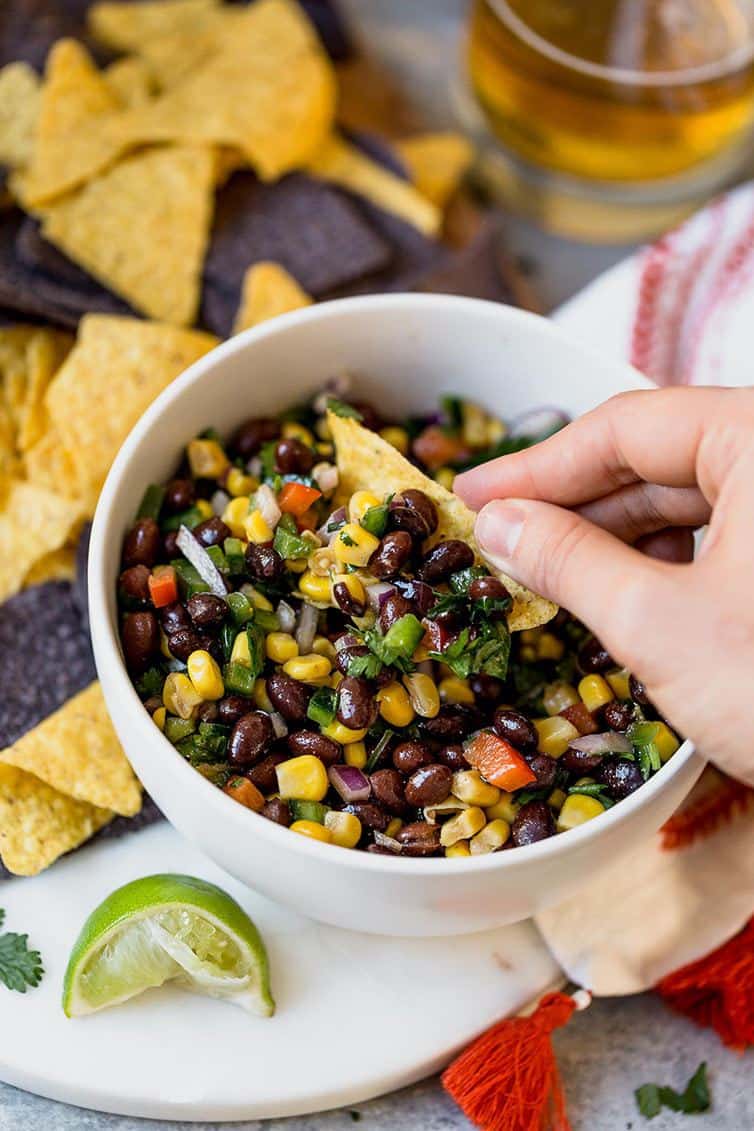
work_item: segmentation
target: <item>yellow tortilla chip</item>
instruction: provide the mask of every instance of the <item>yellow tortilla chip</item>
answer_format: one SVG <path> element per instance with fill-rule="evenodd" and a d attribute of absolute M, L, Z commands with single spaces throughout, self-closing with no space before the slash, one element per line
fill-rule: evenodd
<path fill-rule="evenodd" d="M 91 5 L 87 17 L 90 31 L 102 43 L 117 52 L 139 52 L 144 43 L 156 37 L 187 29 L 198 30 L 206 16 L 219 8 L 219 0 L 146 0 L 142 2 L 109 2 L 105 1 Z"/>
<path fill-rule="evenodd" d="M 75 465 L 71 457 L 64 447 L 62 439 L 54 427 L 48 427 L 43 436 L 23 454 L 23 465 L 27 479 L 31 484 L 60 494 L 67 498 L 77 498 L 78 485 Z M 88 518 L 92 516 L 82 505 L 82 510 Z"/>
<path fill-rule="evenodd" d="M 27 876 L 36 875 L 54 862 L 58 857 L 82 844 L 113 818 L 113 813 L 73 799 L 59 792 L 31 774 L 10 766 L 0 765 L 0 856 L 7 869 L 14 874 Z"/>
<path fill-rule="evenodd" d="M 40 438 L 45 428 L 46 420 L 43 398 L 49 382 L 73 344 L 73 337 L 65 332 L 39 327 L 14 326 L 0 330 L 0 383 L 3 398 L 17 430 L 16 444 L 22 453 Z"/>
<path fill-rule="evenodd" d="M 333 69 L 310 24 L 294 0 L 256 0 L 234 23 L 232 35 L 223 34 L 220 46 L 179 83 L 146 106 L 128 112 L 120 126 L 123 143 L 132 145 L 168 141 L 201 142 L 238 147 L 262 180 L 274 180 L 305 163 L 321 144 L 331 125 L 335 112 L 336 87 Z"/>
<path fill-rule="evenodd" d="M 0 398 L 0 478 L 7 476 L 14 476 L 19 474 L 19 465 L 16 448 L 16 432 L 10 411 Z"/>
<path fill-rule="evenodd" d="M 65 795 L 126 816 L 133 816 L 141 809 L 141 788 L 119 743 L 105 706 L 100 684 L 94 682 L 45 719 L 11 746 L 0 753 L 0 763 L 12 766 L 30 773 Z"/>
<path fill-rule="evenodd" d="M 312 304 L 313 300 L 284 268 L 275 262 L 262 261 L 248 268 L 243 279 L 241 301 L 236 316 L 233 329 L 234 334 L 277 316 Z"/>
<path fill-rule="evenodd" d="M 215 156 L 209 147 L 169 146 L 147 150 L 127 158 L 76 192 L 50 206 L 43 214 L 42 234 L 111 290 L 151 318 L 180 325 L 192 325 L 197 313 L 200 294 L 200 278 L 211 222 L 216 169 Z"/>
<path fill-rule="evenodd" d="M 104 76 L 108 84 L 116 95 L 122 105 L 126 107 L 139 106 L 149 101 L 153 93 L 151 73 L 145 62 L 139 56 L 130 56 L 115 61 L 105 69 Z"/>
<path fill-rule="evenodd" d="M 439 526 L 431 541 L 449 538 L 459 539 L 470 545 L 480 560 L 484 561 L 473 534 L 476 515 L 459 498 L 425 475 L 379 435 L 365 428 L 352 418 L 344 418 L 328 412 L 328 423 L 336 448 L 340 497 L 346 499 L 357 490 L 367 490 L 381 496 L 409 489 L 420 489 L 437 504 L 439 516 Z M 493 571 L 503 582 L 513 597 L 513 604 L 508 619 L 510 630 L 515 631 L 533 628 L 550 620 L 557 613 L 557 606 L 533 593 L 503 573 Z"/>
<path fill-rule="evenodd" d="M 413 184 L 421 194 L 440 208 L 444 208 L 457 189 L 472 163 L 475 149 L 469 139 L 461 134 L 449 131 L 416 135 L 396 143 L 396 148 L 407 168 Z"/>
<path fill-rule="evenodd" d="M 442 221 L 441 213 L 436 206 L 417 192 L 415 188 L 372 160 L 357 148 L 333 133 L 317 151 L 307 165 L 307 169 L 312 175 L 335 184 L 364 197 L 380 208 L 397 216 L 411 224 L 426 235 L 433 236 L 439 232 Z"/>
<path fill-rule="evenodd" d="M 40 81 L 34 70 L 24 62 L 10 63 L 0 71 L 0 163 L 14 169 L 24 165 L 31 159 L 40 101 Z"/>
<path fill-rule="evenodd" d="M 75 40 L 65 38 L 54 45 L 48 57 L 41 97 L 32 159 L 26 169 L 12 178 L 11 187 L 26 208 L 35 207 L 77 187 L 95 175 L 114 161 L 123 148 L 123 141 L 113 128 L 121 111 L 120 99 L 97 69 L 85 48 Z"/>
<path fill-rule="evenodd" d="M 51 551 L 58 549 L 74 536 L 83 517 L 81 509 L 77 503 L 20 479 L 9 478 L 0 482 L 0 548 L 0 602 L 19 590 L 25 577 L 35 562 Z"/>
<path fill-rule="evenodd" d="M 75 467 L 77 493 L 88 502 L 100 490 L 113 459 L 127 434 L 156 396 L 179 374 L 218 343 L 218 339 L 209 334 L 131 318 L 90 314 L 81 320 L 77 343 L 48 389 L 47 406 L 54 425 Z"/>
<path fill-rule="evenodd" d="M 17 325 L 0 329 L 0 383 L 2 390 L 2 398 L 14 422 L 16 429 L 20 429 L 26 397 L 28 372 L 27 349 L 37 329 L 29 326 Z"/>
<path fill-rule="evenodd" d="M 72 547 L 64 547 L 46 554 L 34 564 L 24 579 L 24 587 L 41 584 L 48 581 L 59 580 L 73 581 L 76 573 L 76 550 Z"/>

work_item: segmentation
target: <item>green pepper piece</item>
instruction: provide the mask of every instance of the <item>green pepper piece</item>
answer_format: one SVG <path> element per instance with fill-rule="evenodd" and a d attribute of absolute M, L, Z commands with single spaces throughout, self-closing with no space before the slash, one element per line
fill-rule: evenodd
<path fill-rule="evenodd" d="M 238 630 L 235 624 L 226 621 L 222 626 L 220 632 L 220 641 L 223 651 L 223 658 L 226 663 L 230 660 L 232 650 Z"/>
<path fill-rule="evenodd" d="M 307 717 L 322 727 L 326 727 L 335 720 L 336 710 L 336 693 L 334 689 L 326 687 L 321 687 L 314 693 L 309 702 L 307 710 Z"/>
<path fill-rule="evenodd" d="M 320 824 L 324 824 L 325 817 L 330 807 L 315 801 L 290 799 L 288 803 L 292 819 L 294 820 L 309 820 Z"/>
<path fill-rule="evenodd" d="M 151 484 L 147 488 L 141 501 L 137 514 L 137 518 L 151 518 L 157 521 L 161 510 L 165 495 L 165 488 L 159 485 Z"/>
<path fill-rule="evenodd" d="M 254 689 L 255 677 L 250 668 L 237 662 L 229 662 L 224 666 L 223 676 L 226 691 L 250 697 Z"/>
<path fill-rule="evenodd" d="M 266 657 L 265 640 L 265 635 L 260 626 L 250 621 L 246 626 L 246 632 L 248 641 L 250 658 L 250 670 L 254 680 L 262 673 L 264 666 Z"/>
<path fill-rule="evenodd" d="M 280 621 L 276 613 L 260 609 L 256 609 L 254 615 L 255 624 L 266 633 L 280 630 Z"/>
<path fill-rule="evenodd" d="M 182 719 L 178 717 L 168 716 L 165 721 L 164 732 L 166 738 L 175 745 L 188 736 L 193 734 L 195 730 L 195 722 L 191 719 Z"/>
<path fill-rule="evenodd" d="M 184 511 L 164 519 L 161 525 L 163 532 L 177 531 L 181 525 L 185 525 L 188 529 L 192 529 L 199 524 L 203 520 L 201 512 L 195 507 L 191 507 Z"/>
<path fill-rule="evenodd" d="M 245 561 L 243 544 L 241 540 L 234 537 L 226 538 L 223 546 L 227 563 L 228 572 L 232 575 L 239 575 L 245 573 Z"/>
<path fill-rule="evenodd" d="M 183 596 L 186 600 L 197 593 L 210 592 L 211 588 L 204 580 L 192 564 L 184 558 L 172 560 L 171 564 L 175 570 Z"/>
<path fill-rule="evenodd" d="M 255 612 L 253 606 L 245 594 L 241 592 L 232 592 L 227 595 L 226 600 L 230 608 L 233 619 L 238 626 L 242 626 L 254 618 Z"/>
<path fill-rule="evenodd" d="M 370 533 L 380 539 L 383 535 L 387 527 L 389 507 L 389 500 L 381 504 L 368 508 L 362 516 L 360 520 L 360 525 Z"/>
<path fill-rule="evenodd" d="M 207 553 L 215 566 L 223 574 L 228 573 L 228 565 L 227 560 L 223 551 L 218 545 L 213 545 L 206 548 Z"/>
<path fill-rule="evenodd" d="M 383 641 L 384 648 L 394 653 L 398 657 L 409 660 L 424 635 L 424 627 L 416 616 L 410 613 L 405 615 L 395 622 L 384 636 Z"/>

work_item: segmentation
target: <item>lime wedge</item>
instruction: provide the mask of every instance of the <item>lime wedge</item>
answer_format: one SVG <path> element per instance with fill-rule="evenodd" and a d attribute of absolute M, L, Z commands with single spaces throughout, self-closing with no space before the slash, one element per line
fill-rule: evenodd
<path fill-rule="evenodd" d="M 160 874 L 136 880 L 114 891 L 89 915 L 72 950 L 64 978 L 62 1007 L 68 1017 L 79 1017 L 123 1002 L 146 990 L 172 980 L 194 992 L 225 999 L 261 1016 L 271 1016 L 275 1008 L 269 985 L 267 953 L 257 929 L 241 907 L 223 890 L 205 881 L 182 875 Z"/>

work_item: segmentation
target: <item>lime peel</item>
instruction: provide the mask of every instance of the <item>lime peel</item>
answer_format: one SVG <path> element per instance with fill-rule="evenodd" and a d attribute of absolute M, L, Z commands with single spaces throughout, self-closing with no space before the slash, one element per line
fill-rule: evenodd
<path fill-rule="evenodd" d="M 147 989 L 173 981 L 194 992 L 227 1000 L 261 1016 L 272 1016 L 275 1006 L 270 990 L 267 954 L 259 932 L 238 903 L 218 887 L 203 880 L 182 875 L 160 874 L 133 881 L 114 891 L 88 917 L 71 952 L 64 979 L 62 1008 L 68 1017 L 79 1017 L 123 1002 Z"/>

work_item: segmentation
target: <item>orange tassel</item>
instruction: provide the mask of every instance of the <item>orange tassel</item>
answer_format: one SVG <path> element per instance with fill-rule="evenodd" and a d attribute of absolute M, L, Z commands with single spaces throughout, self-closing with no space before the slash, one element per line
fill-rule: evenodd
<path fill-rule="evenodd" d="M 564 1096 L 550 1037 L 553 1030 L 565 1025 L 580 1002 L 569 995 L 555 992 L 543 997 L 534 1013 L 527 1017 L 515 1017 L 501 1021 L 479 1037 L 445 1071 L 442 1080 L 446 1090 L 474 1124 L 486 1131 L 571 1131 L 566 1113 Z"/>
<path fill-rule="evenodd" d="M 658 983 L 656 990 L 671 1008 L 688 1017 L 701 1026 L 714 1028 L 725 1045 L 740 1051 L 754 1044 L 754 918 L 742 931 L 709 955 L 667 976 Z"/>
<path fill-rule="evenodd" d="M 715 832 L 723 825 L 747 809 L 754 800 L 754 790 L 733 779 L 717 775 L 722 780 L 713 782 L 712 787 L 695 798 L 692 793 L 691 803 L 674 814 L 661 828 L 661 849 L 668 850 L 684 848 L 698 840 Z"/>

